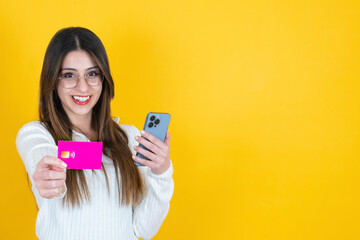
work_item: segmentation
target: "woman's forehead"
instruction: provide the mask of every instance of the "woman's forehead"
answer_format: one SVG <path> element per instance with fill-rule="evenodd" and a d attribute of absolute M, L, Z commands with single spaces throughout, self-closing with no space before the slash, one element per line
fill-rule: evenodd
<path fill-rule="evenodd" d="M 76 50 L 68 53 L 65 57 L 62 64 L 62 69 L 67 68 L 69 68 L 77 70 L 86 70 L 94 67 L 98 65 L 96 63 L 89 53 L 83 50 Z"/>

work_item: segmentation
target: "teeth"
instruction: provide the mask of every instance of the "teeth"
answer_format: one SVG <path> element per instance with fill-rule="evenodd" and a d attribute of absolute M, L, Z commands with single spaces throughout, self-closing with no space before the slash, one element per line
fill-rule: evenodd
<path fill-rule="evenodd" d="M 73 98 L 81 102 L 87 101 L 90 97 L 91 96 L 85 97 L 72 96 Z"/>

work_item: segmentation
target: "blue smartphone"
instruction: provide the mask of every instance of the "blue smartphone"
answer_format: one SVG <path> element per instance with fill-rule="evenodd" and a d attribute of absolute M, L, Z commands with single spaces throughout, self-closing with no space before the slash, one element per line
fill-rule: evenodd
<path fill-rule="evenodd" d="M 163 142 L 164 142 L 166 134 L 166 133 L 168 129 L 170 118 L 170 114 L 166 113 L 161 113 L 149 112 L 146 117 L 145 123 L 143 129 Z M 143 159 L 150 160 L 148 158 L 137 152 L 136 156 L 137 156 Z M 151 151 L 141 144 L 139 144 L 139 147 L 151 152 Z M 138 166 L 145 166 L 135 161 L 133 162 Z"/>

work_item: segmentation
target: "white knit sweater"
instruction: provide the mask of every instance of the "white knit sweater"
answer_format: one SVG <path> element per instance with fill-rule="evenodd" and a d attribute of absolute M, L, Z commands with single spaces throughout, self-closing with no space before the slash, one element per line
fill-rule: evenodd
<path fill-rule="evenodd" d="M 19 131 L 16 140 L 16 144 L 18 152 L 23 161 L 32 183 L 32 188 L 39 210 L 36 221 L 36 235 L 41 240 L 111 240 L 131 240 L 140 238 L 150 239 L 157 233 L 169 210 L 169 205 L 174 189 L 174 183 L 172 178 L 173 170 L 172 163 L 168 170 L 160 175 L 154 175 L 149 167 L 138 167 L 146 185 L 147 193 L 141 203 L 136 206 L 119 205 L 115 171 L 113 165 L 112 160 L 103 155 L 102 160 L 109 178 L 110 196 L 106 185 L 106 181 L 102 170 L 95 170 L 96 174 L 89 170 L 84 170 L 91 197 L 91 203 L 83 203 L 80 207 L 72 208 L 62 207 L 62 196 L 51 199 L 42 198 L 35 186 L 33 178 L 37 163 L 46 155 L 57 157 L 57 147 L 51 135 L 39 121 L 34 121 L 24 125 Z M 133 126 L 120 124 L 120 127 L 128 134 L 130 150 L 135 154 L 133 146 L 138 144 L 134 139 L 135 134 L 140 136 L 139 130 Z M 73 141 L 90 141 L 84 134 L 73 131 Z"/>

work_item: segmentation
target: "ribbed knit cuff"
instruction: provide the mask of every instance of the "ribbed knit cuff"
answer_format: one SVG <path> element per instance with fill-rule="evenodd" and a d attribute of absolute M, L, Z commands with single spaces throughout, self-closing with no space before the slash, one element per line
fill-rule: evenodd
<path fill-rule="evenodd" d="M 173 173 L 173 166 L 171 160 L 170 161 L 170 165 L 169 167 L 164 173 L 160 174 L 156 174 L 152 172 L 150 166 L 147 170 L 147 175 L 150 177 L 158 179 L 164 179 L 171 178 Z"/>

